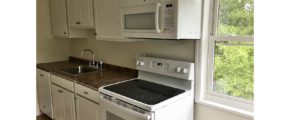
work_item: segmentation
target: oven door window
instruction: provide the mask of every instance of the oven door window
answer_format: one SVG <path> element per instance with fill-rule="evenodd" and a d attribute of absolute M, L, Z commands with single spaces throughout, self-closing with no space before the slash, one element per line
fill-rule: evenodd
<path fill-rule="evenodd" d="M 106 120 L 126 120 L 112 113 L 107 111 L 106 114 Z"/>
<path fill-rule="evenodd" d="M 148 114 L 143 114 L 132 110 L 119 105 L 110 101 L 106 99 L 101 98 L 100 101 L 100 116 L 101 120 L 150 120 L 151 116 Z"/>
<path fill-rule="evenodd" d="M 124 25 L 125 29 L 130 30 L 128 29 L 139 30 L 154 30 L 155 28 L 155 12 L 150 12 L 152 13 L 144 13 L 134 14 L 130 14 L 124 15 L 124 23 L 125 21 Z"/>

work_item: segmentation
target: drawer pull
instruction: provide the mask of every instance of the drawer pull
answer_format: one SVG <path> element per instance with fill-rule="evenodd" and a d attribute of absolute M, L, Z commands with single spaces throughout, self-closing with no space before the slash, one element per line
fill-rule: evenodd
<path fill-rule="evenodd" d="M 84 94 L 90 94 L 88 92 L 84 91 Z"/>
<path fill-rule="evenodd" d="M 44 77 L 44 75 L 42 74 L 39 75 L 42 77 Z"/>
<path fill-rule="evenodd" d="M 59 93 L 63 93 L 63 91 L 62 90 L 58 90 Z"/>

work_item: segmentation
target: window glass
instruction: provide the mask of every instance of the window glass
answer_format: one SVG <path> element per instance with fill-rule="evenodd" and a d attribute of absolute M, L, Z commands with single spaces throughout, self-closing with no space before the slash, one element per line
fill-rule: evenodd
<path fill-rule="evenodd" d="M 218 7 L 217 17 L 216 32 L 217 35 L 230 36 L 251 36 L 254 34 L 254 30 L 253 26 L 254 22 L 253 18 L 254 10 L 254 0 L 219 0 L 217 7 Z"/>
<path fill-rule="evenodd" d="M 214 67 L 213 86 L 213 90 L 214 92 L 223 94 L 233 96 L 250 100 L 253 100 L 254 95 L 253 91 L 254 83 L 254 51 L 253 42 L 226 41 L 218 41 L 220 42 L 215 42 L 214 53 Z"/>

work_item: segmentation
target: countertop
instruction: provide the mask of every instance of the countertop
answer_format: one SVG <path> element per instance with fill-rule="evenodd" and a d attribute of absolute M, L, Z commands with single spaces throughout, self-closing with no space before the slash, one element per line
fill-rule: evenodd
<path fill-rule="evenodd" d="M 43 63 L 37 64 L 37 68 L 45 71 L 50 72 L 50 73 L 66 79 L 72 81 L 90 88 L 96 90 L 100 87 L 104 85 L 106 85 L 122 81 L 127 80 L 134 78 L 136 78 L 138 74 L 138 71 L 134 69 L 127 68 L 103 63 L 103 68 L 93 72 L 86 73 L 75 75 L 62 71 L 62 69 L 64 69 L 80 65 L 85 65 L 89 62 L 86 60 L 73 57 L 69 57 L 69 60 L 65 61 L 52 62 L 48 63 Z"/>

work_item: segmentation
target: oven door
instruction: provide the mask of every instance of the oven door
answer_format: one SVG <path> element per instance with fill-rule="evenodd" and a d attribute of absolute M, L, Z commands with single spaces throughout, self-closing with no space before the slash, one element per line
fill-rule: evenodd
<path fill-rule="evenodd" d="M 132 110 L 116 104 L 117 103 L 115 103 L 103 98 L 104 97 L 100 97 L 100 120 L 153 120 L 150 115 L 146 114 L 143 114 Z"/>

